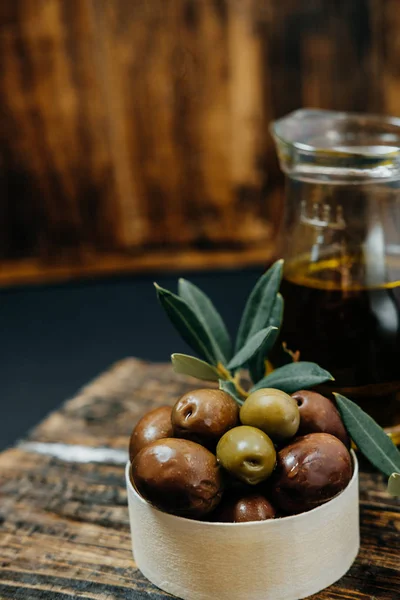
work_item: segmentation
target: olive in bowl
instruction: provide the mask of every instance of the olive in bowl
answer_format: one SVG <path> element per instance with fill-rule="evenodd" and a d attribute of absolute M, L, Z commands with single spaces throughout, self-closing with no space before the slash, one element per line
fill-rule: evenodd
<path fill-rule="evenodd" d="M 296 400 L 284 392 L 280 390 L 269 388 L 263 388 L 250 394 L 240 409 L 240 419 L 242 424 L 259 428 L 263 431 L 275 441 L 280 442 L 292 438 L 296 433 L 298 429 L 300 421 L 300 415 Z"/>
<path fill-rule="evenodd" d="M 292 394 L 292 398 L 294 398 L 298 405 L 300 416 L 300 425 L 297 434 L 302 436 L 311 433 L 328 433 L 338 438 L 349 448 L 350 446 L 350 440 L 339 413 L 336 407 L 332 401 L 319 393 L 307 390 L 301 390 Z"/>
<path fill-rule="evenodd" d="M 142 417 L 134 428 L 130 437 L 129 452 L 130 461 L 132 462 L 137 453 L 143 448 L 152 442 L 164 438 L 172 437 L 173 434 L 171 420 L 171 416 L 172 408 L 169 406 L 161 406 L 149 412 Z"/>
<path fill-rule="evenodd" d="M 276 452 L 272 440 L 262 431 L 254 427 L 246 426 L 239 426 L 232 429 L 223 435 L 217 445 L 217 458 L 221 465 L 228 471 L 244 482 L 251 485 L 256 485 L 270 476 L 276 464 Z"/>
<path fill-rule="evenodd" d="M 345 446 L 338 438 L 326 433 L 313 433 L 299 438 L 279 451 L 276 469 L 269 483 L 271 499 L 277 509 L 287 514 L 298 514 L 316 508 L 332 499 L 348 486 L 352 476 L 352 460 L 349 452 Z"/>
<path fill-rule="evenodd" d="M 213 510 L 218 504 L 222 495 L 222 476 L 215 456 L 204 447 L 192 441 L 173 438 L 167 438 L 153 442 L 142 449 L 135 457 L 131 466 L 132 481 L 138 492 L 151 504 L 163 511 L 177 515 L 194 518 L 200 518 Z"/>
<path fill-rule="evenodd" d="M 249 493 L 245 494 L 235 494 L 228 497 L 224 497 L 212 516 L 213 522 L 221 522 L 238 523 L 269 520 L 275 517 L 276 512 L 273 506 L 265 497 L 258 493 Z"/>
<path fill-rule="evenodd" d="M 177 401 L 172 410 L 171 420 L 175 437 L 187 439 L 197 442 L 213 450 L 221 436 L 227 431 L 238 424 L 239 414 L 239 409 L 237 404 L 230 395 L 221 390 L 211 389 L 196 389 L 185 394 Z"/>

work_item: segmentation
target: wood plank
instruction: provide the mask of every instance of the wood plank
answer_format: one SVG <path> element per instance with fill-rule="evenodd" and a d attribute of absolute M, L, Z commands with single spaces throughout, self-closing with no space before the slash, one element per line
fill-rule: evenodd
<path fill-rule="evenodd" d="M 69 590 L 71 594 L 86 590 L 88 597 L 103 598 L 101 594 L 114 593 L 116 598 L 126 598 L 127 588 L 134 590 L 148 589 L 155 592 L 135 568 L 132 563 L 123 466 L 67 464 L 49 457 L 28 454 L 20 450 L 10 450 L 1 456 L 2 495 L 8 499 L 2 503 L 0 515 L 2 534 L 6 535 L 6 544 L 0 544 L 1 582 L 0 592 L 5 593 L 9 584 L 54 592 Z M 398 543 L 400 507 L 373 504 L 363 501 L 361 513 L 363 547 L 356 565 L 341 582 L 315 598 L 356 598 L 367 599 L 372 589 L 377 598 L 392 598 L 399 581 Z M 365 580 L 365 573 L 372 569 L 375 573 L 373 583 Z M 373 484 L 379 487 L 379 477 L 374 475 Z M 40 546 L 40 557 L 36 554 Z"/>
<path fill-rule="evenodd" d="M 271 120 L 303 105 L 328 108 L 398 114 L 400 85 L 397 0 L 315 0 L 308 2 L 261 0 L 151 0 L 67 0 L 17 0 L 0 3 L 0 171 L 2 202 L 0 208 L 0 285 L 57 280 L 92 275 L 166 268 L 172 260 L 176 269 L 259 264 L 270 257 L 282 210 L 281 178 L 267 125 Z M 202 261 L 201 248 L 207 253 Z"/>
<path fill-rule="evenodd" d="M 3 173 L 6 183 L 5 199 L 7 210 L 2 224 L 7 242 L 3 244 L 3 259 L 21 256 L 40 256 L 43 262 L 60 264 L 79 261 L 88 248 L 101 249 L 115 247 L 115 211 L 110 210 L 110 199 L 113 193 L 112 165 L 104 123 L 105 118 L 104 103 L 95 68 L 93 42 L 95 38 L 87 10 L 87 0 L 73 0 L 67 3 L 51 0 L 46 1 L 18 0 L 13 16 L 9 13 L 6 26 L 1 29 L 0 42 L 1 55 L 0 74 L 1 105 L 0 118 L 0 148 L 6 159 L 3 165 Z"/>
<path fill-rule="evenodd" d="M 173 374 L 170 365 L 148 363 L 134 359 L 127 359 L 118 363 L 86 387 L 32 431 L 21 447 L 8 450 L 0 455 L 0 597 L 9 600 L 69 600 L 73 598 L 104 600 L 163 600 L 171 597 L 152 586 L 141 574 L 132 559 L 123 464 L 115 464 L 106 458 L 99 462 L 77 462 L 26 450 L 26 444 L 43 444 L 52 452 L 51 443 L 61 443 L 68 450 L 78 443 L 89 452 L 94 447 L 127 448 L 129 433 L 136 420 L 151 407 L 166 403 L 171 404 L 181 393 L 197 385 L 196 380 Z M 398 544 L 400 529 L 400 502 L 386 495 L 384 478 L 362 464 L 360 483 L 362 548 L 356 562 L 347 575 L 329 589 L 314 596 L 313 600 L 394 600 L 400 585 L 400 561 Z"/>
<path fill-rule="evenodd" d="M 71 262 L 67 264 L 44 263 L 36 258 L 5 261 L 0 265 L 0 286 L 48 282 L 60 282 L 75 279 L 83 279 L 95 276 L 117 276 L 122 274 L 162 272 L 181 272 L 187 270 L 217 269 L 221 268 L 234 269 L 258 265 L 267 267 L 276 257 L 276 249 L 274 240 L 266 240 L 263 244 L 244 249 L 240 247 L 225 249 L 206 250 L 174 249 L 156 250 L 129 254 L 119 253 L 103 253 L 99 254 L 86 252 L 84 262 Z"/>
<path fill-rule="evenodd" d="M 91 275 L 172 268 L 205 268 L 259 264 L 269 259 L 276 229 L 275 204 L 281 205 L 281 197 L 265 195 L 267 164 L 258 159 L 264 136 L 262 132 L 263 105 L 257 73 L 262 64 L 252 5 L 248 2 L 244 13 L 228 2 L 174 0 L 170 3 L 82 0 L 39 2 L 16 0 L 16 8 L 2 8 L 0 27 L 1 70 L 0 79 L 0 172 L 4 201 L 1 206 L 0 234 L 0 285 L 59 280 Z M 242 54 L 254 64 L 250 72 L 245 69 Z M 235 176 L 240 164 L 248 166 Z"/>
<path fill-rule="evenodd" d="M 38 442 L 81 444 L 93 447 L 126 448 L 126 441 L 136 421 L 149 410 L 161 404 L 172 404 L 192 386 L 198 386 L 197 380 L 174 374 L 168 364 L 152 364 L 134 359 L 127 359 L 118 363 L 112 368 L 80 391 L 77 396 L 66 404 L 61 411 L 54 412 L 28 435 L 28 440 Z M 202 382 L 202 386 L 207 387 L 207 382 Z"/>

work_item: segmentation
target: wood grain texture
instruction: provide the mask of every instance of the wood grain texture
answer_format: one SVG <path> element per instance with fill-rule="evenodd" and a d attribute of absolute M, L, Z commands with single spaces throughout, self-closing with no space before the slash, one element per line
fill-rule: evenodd
<path fill-rule="evenodd" d="M 277 192 L 282 182 L 268 128 L 269 121 L 302 106 L 396 114 L 400 113 L 399 24 L 398 0 L 315 0 L 308 2 L 259 0 L 64 0 L 2 0 L 0 14 L 0 284 L 55 280 L 113 272 L 164 269 L 197 268 L 266 262 L 273 258 L 275 237 L 282 209 L 282 195 Z"/>
<path fill-rule="evenodd" d="M 150 585 L 136 568 L 131 555 L 129 526 L 123 465 L 100 463 L 80 464 L 26 451 L 21 446 L 0 454 L 0 598 L 9 600 L 69 600 L 73 598 L 104 600 L 159 600 L 171 597 Z M 173 374 L 170 365 L 148 363 L 127 358 L 92 382 L 32 431 L 27 438 L 30 442 L 56 442 L 94 447 L 127 448 L 129 433 L 139 417 L 151 408 L 161 404 L 172 404 L 180 394 L 198 385 L 197 381 Z M 317 600 L 394 600 L 400 588 L 400 503 L 386 494 L 383 477 L 362 465 L 360 482 L 361 502 L 361 552 L 350 572 L 336 584 L 313 598 Z"/>
<path fill-rule="evenodd" d="M 235 268 L 239 269 L 251 265 L 267 266 L 276 256 L 276 245 L 271 242 L 262 246 L 244 250 L 234 249 L 180 250 L 168 249 L 151 251 L 143 253 L 140 251 L 123 255 L 114 252 L 101 254 L 101 258 L 94 252 L 86 252 L 84 262 L 45 263 L 39 262 L 34 258 L 22 259 L 17 261 L 9 260 L 2 263 L 0 270 L 0 286 L 28 284 L 32 283 L 59 282 L 101 276 L 112 276 L 125 273 L 172 272 L 179 274 L 186 270 L 193 270 Z"/>

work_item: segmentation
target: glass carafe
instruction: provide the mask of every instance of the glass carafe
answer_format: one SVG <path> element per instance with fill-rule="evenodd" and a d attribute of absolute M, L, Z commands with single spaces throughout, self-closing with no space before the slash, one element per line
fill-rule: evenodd
<path fill-rule="evenodd" d="M 272 123 L 272 129 L 281 166 L 286 175 L 285 215 L 280 237 L 285 267 L 282 291 L 285 301 L 285 314 L 282 338 L 290 349 L 300 351 L 301 359 L 315 361 L 332 373 L 336 380 L 329 389 L 341 392 L 356 401 L 382 425 L 397 435 L 400 431 L 400 119 L 320 110 L 300 110 Z"/>

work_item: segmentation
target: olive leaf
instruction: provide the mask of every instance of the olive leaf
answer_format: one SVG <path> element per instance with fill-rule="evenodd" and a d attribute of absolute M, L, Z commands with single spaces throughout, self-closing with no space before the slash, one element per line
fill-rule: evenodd
<path fill-rule="evenodd" d="M 213 366 L 195 357 L 178 353 L 171 354 L 171 361 L 175 372 L 195 377 L 202 380 L 213 381 L 218 381 L 220 377 L 218 370 Z"/>
<path fill-rule="evenodd" d="M 268 323 L 269 326 L 272 326 L 277 328 L 274 334 L 268 337 L 255 356 L 249 363 L 249 369 L 253 382 L 256 382 L 263 378 L 265 374 L 265 362 L 277 339 L 282 322 L 284 307 L 284 303 L 282 295 L 278 293 L 275 298 L 275 301 L 272 308 Z"/>
<path fill-rule="evenodd" d="M 400 473 L 392 473 L 389 479 L 388 484 L 387 490 L 389 494 L 393 496 L 400 497 Z"/>
<path fill-rule="evenodd" d="M 327 371 L 323 369 L 316 364 L 311 362 L 300 361 L 286 365 L 275 370 L 257 383 L 251 388 L 250 393 L 262 388 L 272 388 L 279 389 L 289 394 L 293 393 L 301 389 L 308 389 L 329 380 L 333 380 L 332 375 Z"/>
<path fill-rule="evenodd" d="M 248 340 L 235 356 L 231 359 L 227 366 L 228 370 L 233 370 L 243 366 L 252 358 L 269 337 L 273 336 L 277 328 L 271 326 L 260 330 L 251 337 Z"/>
<path fill-rule="evenodd" d="M 240 397 L 239 393 L 237 391 L 236 387 L 232 381 L 223 380 L 219 380 L 219 388 L 224 391 L 231 395 L 234 400 L 240 405 L 244 405 L 244 399 Z"/>
<path fill-rule="evenodd" d="M 214 346 L 218 347 L 220 352 L 223 357 L 225 362 L 229 361 L 232 355 L 232 346 L 229 334 L 222 318 L 211 301 L 204 292 L 190 282 L 181 278 L 178 283 L 178 290 L 179 296 L 185 300 L 195 313 L 207 332 L 210 338 L 214 342 Z"/>
<path fill-rule="evenodd" d="M 183 299 L 169 291 L 155 284 L 157 295 L 160 302 L 171 322 L 183 338 L 194 351 L 198 353 L 200 357 L 212 364 L 216 365 L 222 359 L 215 351 L 214 345 L 207 332 L 192 309 Z"/>
<path fill-rule="evenodd" d="M 278 260 L 265 274 L 261 276 L 251 293 L 246 304 L 240 323 L 236 340 L 235 350 L 238 352 L 243 347 L 247 340 L 261 329 L 267 327 L 270 316 L 280 284 L 282 276 L 283 260 Z"/>
<path fill-rule="evenodd" d="M 374 466 L 385 474 L 390 477 L 394 472 L 400 472 L 400 453 L 390 438 L 376 422 L 356 404 L 341 394 L 334 393 L 338 408 L 346 428 L 350 436 L 361 452 Z"/>

